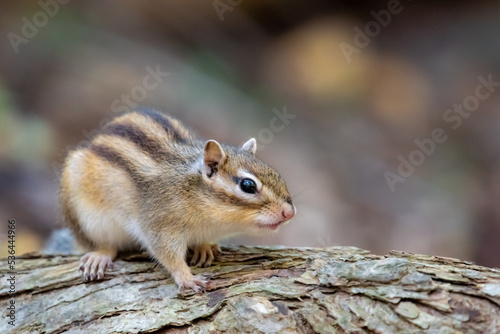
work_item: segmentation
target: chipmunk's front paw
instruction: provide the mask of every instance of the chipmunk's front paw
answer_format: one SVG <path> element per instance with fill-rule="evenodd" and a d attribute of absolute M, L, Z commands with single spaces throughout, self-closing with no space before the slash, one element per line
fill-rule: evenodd
<path fill-rule="evenodd" d="M 105 270 L 113 268 L 113 257 L 109 253 L 103 252 L 98 251 L 96 252 L 91 252 L 86 254 L 81 258 L 79 270 L 83 272 L 83 277 L 85 281 L 89 281 L 100 280 L 104 278 L 104 274 Z"/>
<path fill-rule="evenodd" d="M 208 282 L 204 277 L 199 275 L 195 275 L 190 278 L 178 283 L 180 293 L 181 292 L 185 292 L 185 291 L 190 289 L 192 290 L 196 293 L 205 292 L 205 288 L 207 287 L 208 283 Z"/>
<path fill-rule="evenodd" d="M 202 267 L 208 267 L 212 264 L 213 260 L 220 256 L 220 252 L 219 248 L 217 244 L 204 243 L 204 244 L 196 246 L 193 249 L 194 253 L 190 263 L 191 266 Z"/>

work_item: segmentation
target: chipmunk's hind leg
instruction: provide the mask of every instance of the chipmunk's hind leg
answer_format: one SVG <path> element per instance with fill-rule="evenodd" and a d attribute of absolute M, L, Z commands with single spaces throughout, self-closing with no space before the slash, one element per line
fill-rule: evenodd
<path fill-rule="evenodd" d="M 85 254 L 81 259 L 80 264 L 79 270 L 83 272 L 83 277 L 85 281 L 89 281 L 100 280 L 104 278 L 104 274 L 107 269 L 113 269 L 113 261 L 117 255 L 117 250 L 113 248 L 100 248 L 99 250 Z"/>
<path fill-rule="evenodd" d="M 130 249 L 138 243 L 128 230 L 133 223 L 132 216 L 138 209 L 131 205 L 134 201 L 134 187 L 131 183 L 126 172 L 87 149 L 73 151 L 67 159 L 61 182 L 61 202 L 65 219 L 83 248 L 92 251 L 81 257 L 80 269 L 83 273 L 83 278 L 88 281 L 103 279 L 105 271 L 111 267 L 118 250 Z"/>

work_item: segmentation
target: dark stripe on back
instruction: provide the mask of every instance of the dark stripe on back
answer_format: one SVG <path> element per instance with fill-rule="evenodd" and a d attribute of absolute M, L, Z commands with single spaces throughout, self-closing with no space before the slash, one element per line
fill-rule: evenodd
<path fill-rule="evenodd" d="M 188 138 L 182 136 L 172 124 L 168 117 L 163 114 L 162 113 L 152 109 L 142 109 L 137 111 L 137 113 L 147 117 L 151 119 L 158 124 L 163 128 L 165 132 L 172 136 L 174 140 L 181 143 L 185 143 Z"/>
<path fill-rule="evenodd" d="M 119 167 L 127 172 L 132 178 L 136 183 L 144 183 L 145 181 L 143 177 L 139 175 L 132 164 L 111 148 L 103 145 L 93 144 L 89 148 L 91 152 L 92 152 L 103 159 Z"/>
<path fill-rule="evenodd" d="M 119 124 L 111 124 L 105 127 L 102 133 L 108 135 L 112 135 L 121 137 L 127 139 L 131 141 L 141 148 L 141 152 L 142 151 L 150 155 L 154 160 L 158 161 L 165 160 L 168 156 L 168 155 L 164 147 L 158 142 L 154 140 L 149 137 L 140 129 L 133 125 L 129 124 Z"/>

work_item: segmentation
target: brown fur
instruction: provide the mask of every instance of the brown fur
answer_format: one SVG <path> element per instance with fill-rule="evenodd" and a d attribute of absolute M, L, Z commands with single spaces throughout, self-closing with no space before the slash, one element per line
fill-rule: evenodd
<path fill-rule="evenodd" d="M 256 158 L 249 148 L 238 148 L 211 141 L 206 143 L 173 118 L 156 111 L 146 110 L 119 116 L 106 125 L 92 140 L 90 146 L 71 152 L 66 159 L 61 182 L 61 204 L 64 217 L 80 243 L 97 251 L 93 258 L 98 260 L 107 254 L 107 261 L 115 256 L 117 250 L 139 243 L 171 272 L 179 286 L 195 289 L 201 282 L 193 278 L 183 258 L 187 247 L 202 245 L 221 238 L 241 233 L 259 233 L 263 231 L 256 222 L 268 216 L 281 217 L 281 208 L 287 205 L 293 207 L 285 182 L 276 171 Z M 239 187 L 242 172 L 253 174 L 262 184 L 261 193 L 253 195 L 244 193 Z"/>

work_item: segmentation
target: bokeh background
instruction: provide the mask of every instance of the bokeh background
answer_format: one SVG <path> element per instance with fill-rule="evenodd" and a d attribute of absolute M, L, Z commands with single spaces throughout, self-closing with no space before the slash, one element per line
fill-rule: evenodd
<path fill-rule="evenodd" d="M 451 107 L 473 101 L 480 79 L 500 81 L 500 4 L 496 1 L 311 1 L 289 0 L 274 1 L 200 0 L 167 1 L 82 1 L 54 0 L 29 1 L 1 0 L 0 9 L 0 179 L 1 255 L 6 255 L 7 219 L 17 219 L 17 254 L 40 249 L 52 230 L 58 227 L 57 188 L 60 166 L 68 150 L 87 140 L 95 128 L 121 111 L 136 105 L 158 108 L 183 120 L 203 136 L 236 145 L 256 136 L 261 148 L 258 155 L 284 174 L 299 211 L 297 218 L 277 234 L 263 239 L 239 238 L 228 242 L 301 246 L 351 245 L 384 254 L 393 249 L 461 258 L 490 266 L 500 266 L 500 92 L 496 86 L 470 115 L 446 122 L 445 115 Z M 447 139 L 421 161 L 411 174 L 395 183 L 392 190 L 386 179 L 387 171 L 397 176 L 402 159 L 418 158 L 416 141 L 431 138 L 434 129 L 442 129 Z M 161 71 L 157 87 L 145 91 L 143 81 L 150 71 Z M 277 112 L 291 115 L 284 126 L 269 132 Z M 368 28 L 371 37 L 358 34 Z M 375 15 L 385 22 L 376 24 Z M 393 10 L 390 18 L 383 13 Z"/>

